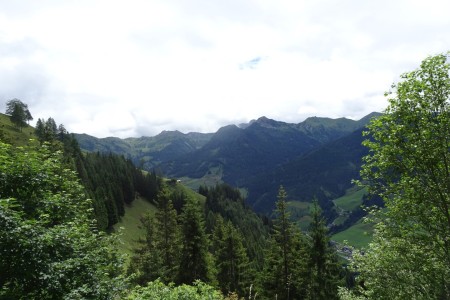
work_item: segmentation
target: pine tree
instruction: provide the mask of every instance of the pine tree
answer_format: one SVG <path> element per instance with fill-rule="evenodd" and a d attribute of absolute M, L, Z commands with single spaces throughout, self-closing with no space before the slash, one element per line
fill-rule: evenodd
<path fill-rule="evenodd" d="M 199 201 L 192 198 L 188 198 L 181 215 L 182 237 L 182 242 L 183 246 L 181 251 L 180 260 L 180 267 L 178 275 L 178 283 L 183 283 L 190 284 L 196 280 L 201 280 L 205 282 L 213 282 L 214 278 L 212 261 L 212 257 L 208 251 L 208 240 L 205 230 L 203 213 Z"/>
<path fill-rule="evenodd" d="M 310 227 L 311 246 L 309 250 L 309 264 L 310 275 L 308 291 L 308 298 L 315 300 L 338 299 L 337 292 L 339 273 L 339 269 L 336 252 L 330 245 L 329 241 L 328 232 L 325 222 L 321 215 L 321 210 L 316 199 L 313 203 L 312 220 Z"/>

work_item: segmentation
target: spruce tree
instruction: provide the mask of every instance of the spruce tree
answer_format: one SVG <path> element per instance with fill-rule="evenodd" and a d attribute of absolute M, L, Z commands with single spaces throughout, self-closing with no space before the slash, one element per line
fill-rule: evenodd
<path fill-rule="evenodd" d="M 249 280 L 249 260 L 247 255 L 247 251 L 243 245 L 243 239 L 241 234 L 233 225 L 230 221 L 224 223 L 223 218 L 219 216 L 217 219 L 213 237 L 213 254 L 216 259 L 217 273 L 217 277 L 221 290 L 226 294 L 234 292 L 242 296 L 245 292 L 245 290 L 251 283 Z"/>
<path fill-rule="evenodd" d="M 41 144 L 44 142 L 45 134 L 45 127 L 44 122 L 46 122 L 42 119 L 40 117 L 37 121 L 35 129 L 35 133 L 39 140 Z"/>
<path fill-rule="evenodd" d="M 303 238 L 300 230 L 290 219 L 290 214 L 288 210 L 286 199 L 287 195 L 282 185 L 279 190 L 278 197 L 276 204 L 276 218 L 274 221 L 274 226 L 269 247 L 266 253 L 265 263 L 261 278 L 261 290 L 268 298 L 277 297 L 280 299 L 303 299 L 306 289 L 305 283 L 306 271 L 306 244 Z"/>
<path fill-rule="evenodd" d="M 201 280 L 205 282 L 213 282 L 214 280 L 212 258 L 208 250 L 208 240 L 205 230 L 203 213 L 201 204 L 196 199 L 188 198 L 181 215 L 182 239 L 183 246 L 181 250 L 180 261 L 180 266 L 178 274 L 178 283 L 190 284 L 197 280 Z"/>
<path fill-rule="evenodd" d="M 174 282 L 178 273 L 179 259 L 179 255 L 181 247 L 180 240 L 180 232 L 177 220 L 177 213 L 173 206 L 172 201 L 169 197 L 169 193 L 165 188 L 158 194 L 158 210 L 155 215 L 155 227 L 157 234 L 155 237 L 157 246 L 160 251 L 162 261 L 162 265 L 160 277 L 162 281 L 167 283 Z"/>
<path fill-rule="evenodd" d="M 163 265 L 161 251 L 156 242 L 157 233 L 155 231 L 154 216 L 150 213 L 148 213 L 141 218 L 142 225 L 145 230 L 145 238 L 138 241 L 138 247 L 134 248 L 134 253 L 131 259 L 129 268 L 128 269 L 129 274 L 134 274 L 134 278 L 135 282 L 141 285 L 144 285 L 151 281 L 158 279 L 160 276 L 160 271 Z"/>
<path fill-rule="evenodd" d="M 333 299 L 337 299 L 337 293 L 339 274 L 339 269 L 336 252 L 330 245 L 327 228 L 324 220 L 321 214 L 321 210 L 316 199 L 313 203 L 312 216 L 312 220 L 310 227 L 311 246 L 309 250 L 309 263 L 308 263 L 310 274 L 308 292 L 308 299 L 320 300 Z"/>

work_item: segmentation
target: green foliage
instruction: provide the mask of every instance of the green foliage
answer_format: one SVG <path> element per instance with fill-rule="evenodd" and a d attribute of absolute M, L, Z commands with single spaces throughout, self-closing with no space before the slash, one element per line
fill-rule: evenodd
<path fill-rule="evenodd" d="M 143 174 L 141 170 L 137 169 L 131 162 L 123 157 L 111 154 L 88 153 L 82 156 L 78 156 L 76 163 L 77 169 L 82 181 L 93 201 L 94 210 L 98 223 L 98 228 L 104 230 L 110 228 L 119 221 L 124 214 L 125 210 L 125 204 L 131 203 L 138 194 L 150 200 L 154 200 L 161 185 L 161 179 L 157 177 L 154 173 Z"/>
<path fill-rule="evenodd" d="M 229 220 L 225 224 L 223 220 L 219 215 L 216 221 L 215 229 L 213 234 L 212 253 L 216 261 L 217 275 L 218 284 L 224 294 L 228 294 L 234 292 L 240 295 L 244 295 L 246 290 L 251 283 L 250 280 L 250 270 L 249 261 L 245 247 L 243 245 L 243 238 L 241 234 L 233 225 Z"/>
<path fill-rule="evenodd" d="M 136 280 L 140 285 L 159 278 L 166 283 L 174 282 L 178 274 L 179 264 L 179 253 L 181 248 L 180 237 L 180 230 L 177 221 L 177 213 L 173 206 L 167 189 L 163 189 L 158 196 L 158 203 L 157 210 L 154 214 L 148 214 L 141 220 L 146 232 L 146 238 L 140 241 L 140 246 L 136 249 L 130 265 L 130 272 L 136 273 Z"/>
<path fill-rule="evenodd" d="M 308 263 L 309 275 L 308 299 L 319 299 L 323 300 L 332 299 L 337 299 L 338 283 L 340 272 L 336 252 L 330 245 L 325 222 L 321 215 L 321 210 L 316 200 L 313 204 L 312 219 L 309 234 L 311 238 L 311 245 L 309 251 L 309 259 Z"/>
<path fill-rule="evenodd" d="M 31 139 L 35 138 L 34 133 L 34 129 L 30 126 L 23 127 L 21 131 L 17 129 L 15 125 L 11 122 L 10 117 L 4 114 L 0 113 L 0 141 L 17 146 L 24 146 L 29 144 Z"/>
<path fill-rule="evenodd" d="M 137 197 L 131 204 L 125 206 L 125 214 L 118 223 L 113 226 L 113 231 L 119 233 L 119 237 L 118 237 L 120 241 L 118 249 L 120 253 L 127 254 L 128 256 L 132 255 L 133 250 L 138 246 L 138 240 L 145 237 L 145 230 L 142 225 L 141 219 L 147 214 L 155 215 L 154 214 L 156 210 L 156 206 L 145 199 L 141 197 Z"/>
<path fill-rule="evenodd" d="M 143 285 L 160 277 L 164 270 L 161 253 L 157 243 L 157 238 L 158 232 L 156 232 L 153 216 L 148 214 L 141 218 L 142 226 L 145 231 L 145 239 L 140 239 L 138 242 L 138 246 L 134 249 L 134 253 L 131 259 L 130 265 L 128 270 L 129 274 L 134 274 L 134 281 L 139 284 Z"/>
<path fill-rule="evenodd" d="M 374 216 L 379 223 L 375 228 L 374 241 L 363 256 L 356 256 L 355 263 L 365 288 L 359 292 L 372 299 L 450 299 L 450 177 L 449 173 L 450 149 L 449 137 L 450 133 L 450 83 L 448 53 L 426 58 L 417 70 L 401 75 L 402 81 L 392 86 L 392 91 L 386 94 L 390 103 L 384 115 L 370 124 L 368 133 L 373 137 L 364 142 L 370 150 L 361 173 L 371 192 L 382 197 L 387 208 Z"/>
<path fill-rule="evenodd" d="M 205 228 L 203 210 L 199 202 L 192 198 L 188 198 L 181 215 L 181 221 L 182 247 L 180 254 L 180 265 L 177 282 L 180 283 L 190 284 L 196 280 L 200 280 L 206 282 L 211 283 L 215 281 L 213 264 L 211 255 L 208 251 L 209 244 Z"/>
<path fill-rule="evenodd" d="M 287 204 L 286 200 L 287 194 L 281 185 L 276 204 L 276 218 L 274 222 L 274 228 L 268 248 L 266 252 L 264 267 L 260 277 L 260 290 L 262 294 L 268 298 L 280 297 L 280 299 L 301 299 L 306 296 L 307 260 L 307 245 L 299 229 L 290 219 L 290 214 L 287 208 Z"/>
<path fill-rule="evenodd" d="M 252 269 L 261 270 L 263 262 L 263 250 L 266 246 L 266 241 L 268 237 L 269 228 L 266 224 L 270 221 L 266 218 L 264 219 L 260 217 L 244 204 L 244 200 L 239 191 L 226 184 L 221 184 L 210 188 L 202 187 L 198 190 L 204 195 L 206 195 L 205 210 L 207 218 L 206 221 L 207 232 L 211 233 L 214 229 L 216 220 L 218 215 L 222 217 L 225 221 L 230 221 L 242 234 L 245 238 L 243 244 L 247 250 Z"/>
<path fill-rule="evenodd" d="M 351 246 L 361 249 L 367 247 L 373 238 L 374 224 L 370 222 L 365 222 L 361 219 L 356 223 L 352 226 L 346 229 L 335 234 L 331 238 L 335 241 L 341 243 L 347 242 Z"/>
<path fill-rule="evenodd" d="M 363 188 L 359 187 L 359 188 L 354 187 L 348 190 L 347 190 L 345 195 L 334 200 L 335 205 L 340 209 L 344 210 L 345 211 L 352 211 L 356 209 L 362 205 L 364 195 L 367 193 L 367 190 Z"/>
<path fill-rule="evenodd" d="M 158 197 L 158 210 L 155 214 L 155 225 L 156 229 L 159 233 L 157 237 L 157 245 L 161 252 L 162 261 L 164 268 L 164 272 L 160 277 L 166 282 L 173 282 L 175 279 L 178 272 L 178 264 L 179 252 L 181 247 L 180 242 L 180 233 L 177 221 L 177 213 L 174 208 L 167 192 L 163 190 L 160 193 Z"/>
<path fill-rule="evenodd" d="M 27 104 L 24 103 L 20 100 L 15 98 L 6 102 L 6 115 L 10 115 L 10 119 L 13 124 L 22 131 L 22 128 L 26 126 L 28 121 L 33 120 L 33 118 L 30 112 L 29 112 Z"/>
<path fill-rule="evenodd" d="M 248 201 L 257 211 L 270 212 L 274 207 L 278 186 L 283 185 L 290 196 L 294 201 L 311 202 L 312 198 L 317 198 L 322 209 L 324 216 L 329 223 L 338 216 L 332 200 L 344 195 L 345 191 L 352 186 L 351 180 L 358 178 L 361 164 L 361 158 L 369 151 L 361 145 L 363 138 L 361 128 L 356 131 L 341 138 L 316 148 L 312 151 L 292 159 L 288 162 L 279 166 L 268 172 L 259 173 L 255 176 L 245 179 L 242 185 L 247 187 L 249 191 L 249 197 Z"/>
<path fill-rule="evenodd" d="M 169 161 L 184 154 L 194 151 L 204 145 L 211 138 L 212 134 L 190 133 L 186 134 L 176 131 L 165 131 L 153 137 L 132 138 L 122 139 L 110 137 L 100 139 L 84 134 L 76 134 L 76 138 L 79 142 L 82 149 L 90 152 L 113 153 L 126 156 L 130 158 L 136 166 L 146 170 L 150 170 L 154 168 L 164 161 Z"/>
<path fill-rule="evenodd" d="M 63 125 L 61 124 L 59 128 L 62 130 L 58 130 L 58 128 L 54 119 L 50 117 L 46 121 L 43 119 L 39 118 L 36 124 L 35 133 L 41 143 L 46 142 L 52 142 L 56 140 L 58 138 L 61 142 L 64 139 L 66 134 L 68 134 Z"/>
<path fill-rule="evenodd" d="M 224 299 L 220 292 L 216 290 L 211 286 L 199 281 L 195 281 L 193 285 L 184 285 L 176 286 L 173 284 L 166 285 L 160 281 L 149 282 L 145 287 L 139 286 L 133 289 L 131 293 L 127 296 L 126 300 L 142 300 L 146 299 L 159 300 L 177 300 L 181 299 L 198 300 L 202 300 L 206 299 L 213 300 L 220 300 Z"/>
<path fill-rule="evenodd" d="M 126 283 L 121 275 L 122 269 L 120 260 L 110 246 L 114 239 L 96 231 L 92 215 L 91 202 L 85 198 L 83 188 L 78 182 L 75 173 L 64 167 L 61 153 L 51 153 L 46 146 L 37 149 L 14 147 L 0 142 L 0 254 L 0 268 L 1 272 L 0 283 L 0 299 L 80 299 L 84 298 L 111 299 L 120 293 Z"/>

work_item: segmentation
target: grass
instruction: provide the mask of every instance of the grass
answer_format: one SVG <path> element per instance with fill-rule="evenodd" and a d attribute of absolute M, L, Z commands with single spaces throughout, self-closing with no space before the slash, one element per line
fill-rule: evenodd
<path fill-rule="evenodd" d="M 210 170 L 201 178 L 195 178 L 185 177 L 179 178 L 182 182 L 183 184 L 187 186 L 193 190 L 198 190 L 199 186 L 201 186 L 201 185 L 210 187 L 219 184 L 223 183 L 222 176 L 223 178 L 223 171 L 221 167 L 213 167 L 215 168 L 210 168 Z"/>
<path fill-rule="evenodd" d="M 309 207 L 311 203 L 307 202 L 294 201 L 290 201 L 287 203 L 289 208 L 301 210 L 308 212 L 309 212 Z"/>
<path fill-rule="evenodd" d="M 196 199 L 200 201 L 200 203 L 204 204 L 206 197 L 197 193 L 183 180 L 182 179 L 181 183 L 172 184 L 168 184 L 169 190 L 174 191 L 181 191 L 188 197 L 190 197 Z"/>
<path fill-rule="evenodd" d="M 362 199 L 363 197 L 366 193 L 366 189 L 358 187 L 354 187 L 346 191 L 345 195 L 341 197 L 334 200 L 333 201 L 337 207 L 345 211 L 352 211 L 358 208 L 362 203 Z"/>
<path fill-rule="evenodd" d="M 293 201 L 288 201 L 287 204 L 288 209 L 291 215 L 291 219 L 299 225 L 302 230 L 305 230 L 309 228 L 310 220 L 311 222 L 310 213 L 310 207 L 311 203 L 307 202 Z"/>
<path fill-rule="evenodd" d="M 35 131 L 33 127 L 28 125 L 23 128 L 22 127 L 22 131 L 14 126 L 14 124 L 10 120 L 10 116 L 0 113 L 0 139 L 5 142 L 17 146 L 24 146 L 28 144 L 30 139 L 37 139 L 34 133 Z"/>
<path fill-rule="evenodd" d="M 296 224 L 304 231 L 308 231 L 309 229 L 310 224 L 312 220 L 311 216 L 307 215 L 304 216 L 300 218 L 301 219 L 296 220 Z"/>
<path fill-rule="evenodd" d="M 348 244 L 357 248 L 361 248 L 365 247 L 370 243 L 372 239 L 373 229 L 373 224 L 369 223 L 365 223 L 360 220 L 354 225 L 347 229 L 336 234 L 331 237 L 331 239 L 339 243 L 344 243 L 346 240 Z"/>
<path fill-rule="evenodd" d="M 146 200 L 146 199 L 139 197 L 130 204 L 125 206 L 125 214 L 118 223 L 113 226 L 113 232 L 120 232 L 120 237 L 119 252 L 124 254 L 131 255 L 133 250 L 137 245 L 137 241 L 141 238 L 145 237 L 145 231 L 141 226 L 140 218 L 148 212 L 154 214 L 157 210 L 156 206 Z M 177 183 L 173 185 L 168 185 L 169 189 L 182 191 L 189 197 L 195 198 L 200 201 L 203 205 L 205 201 L 205 197 L 193 191 L 182 184 Z"/>
<path fill-rule="evenodd" d="M 132 253 L 132 249 L 137 245 L 137 241 L 141 238 L 145 236 L 145 230 L 141 226 L 140 218 L 145 214 L 149 212 L 154 214 L 156 211 L 156 207 L 143 198 L 139 197 L 130 204 L 125 207 L 125 215 L 121 218 L 120 222 L 113 226 L 114 231 L 120 233 L 120 239 L 119 252 L 130 255 Z"/>
<path fill-rule="evenodd" d="M 348 217 L 349 216 L 343 215 L 341 215 L 337 217 L 333 222 L 334 225 L 339 225 L 343 224 Z"/>

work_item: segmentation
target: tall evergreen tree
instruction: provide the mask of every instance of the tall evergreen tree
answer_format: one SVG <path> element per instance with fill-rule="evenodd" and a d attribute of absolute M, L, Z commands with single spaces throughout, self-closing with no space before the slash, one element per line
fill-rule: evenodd
<path fill-rule="evenodd" d="M 179 256 L 181 247 L 180 240 L 180 232 L 177 220 L 177 213 L 173 206 L 172 201 L 169 197 L 169 192 L 164 188 L 158 195 L 158 210 L 155 215 L 155 228 L 157 233 L 156 240 L 156 244 L 161 253 L 162 263 L 161 278 L 165 283 L 174 282 L 178 273 L 179 261 Z"/>
<path fill-rule="evenodd" d="M 261 291 L 268 297 L 277 297 L 281 299 L 301 299 L 305 296 L 306 286 L 306 243 L 303 238 L 300 230 L 290 219 L 290 214 L 287 207 L 286 199 L 287 195 L 282 185 L 279 190 L 278 197 L 276 204 L 276 217 L 269 247 L 266 253 L 266 258 L 264 267 L 261 278 Z"/>
<path fill-rule="evenodd" d="M 337 293 L 339 274 L 339 269 L 336 252 L 330 245 L 327 228 L 324 220 L 321 214 L 321 210 L 316 199 L 313 203 L 312 216 L 312 220 L 310 227 L 311 246 L 309 250 L 309 270 L 310 274 L 308 292 L 308 299 L 320 300 L 333 299 L 338 299 Z"/>
<path fill-rule="evenodd" d="M 201 280 L 207 282 L 212 282 L 215 280 L 212 262 L 212 258 L 208 250 L 208 241 L 205 229 L 202 207 L 198 200 L 192 198 L 188 198 L 181 215 L 182 239 L 183 246 L 181 250 L 180 259 L 180 267 L 178 275 L 178 283 L 183 283 L 190 284 L 196 280 Z"/>
<path fill-rule="evenodd" d="M 163 264 L 161 252 L 157 245 L 156 239 L 158 234 L 155 229 L 154 216 L 150 213 L 148 213 L 140 219 L 145 232 L 145 238 L 138 241 L 138 246 L 134 249 L 134 253 L 131 259 L 128 271 L 130 274 L 134 274 L 134 279 L 139 285 L 144 285 L 151 281 L 153 281 L 160 277 L 161 273 L 161 269 Z"/>
<path fill-rule="evenodd" d="M 35 128 L 35 133 L 38 138 L 38 139 L 41 143 L 41 145 L 44 141 L 45 137 L 45 122 L 43 119 L 39 118 L 37 121 Z"/>
<path fill-rule="evenodd" d="M 217 280 L 222 291 L 226 294 L 234 292 L 242 296 L 245 294 L 245 290 L 251 283 L 249 280 L 249 260 L 247 255 L 247 251 L 243 245 L 243 239 L 241 234 L 233 225 L 230 221 L 224 222 L 222 216 L 217 218 L 213 237 L 213 243 L 212 247 L 214 256 L 216 260 L 217 274 Z"/>
<path fill-rule="evenodd" d="M 55 140 L 58 132 L 58 129 L 55 121 L 53 118 L 49 117 L 45 123 L 45 128 L 44 133 L 45 131 L 45 141 L 50 141 L 48 142 Z"/>

